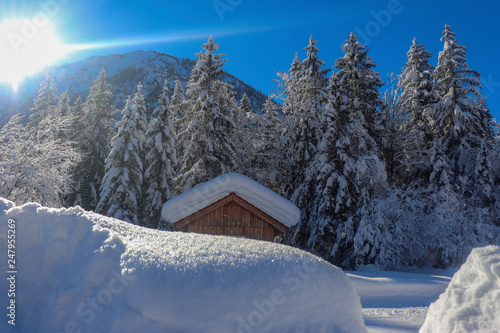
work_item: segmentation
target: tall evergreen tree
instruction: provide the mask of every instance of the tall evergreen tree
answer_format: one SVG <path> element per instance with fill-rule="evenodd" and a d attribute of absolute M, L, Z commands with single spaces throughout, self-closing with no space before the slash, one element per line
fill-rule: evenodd
<path fill-rule="evenodd" d="M 439 61 L 434 73 L 435 89 L 440 99 L 433 109 L 433 130 L 434 140 L 431 163 L 434 167 L 431 176 L 431 180 L 442 179 L 438 174 L 443 174 L 442 166 L 447 164 L 450 183 L 458 185 L 459 177 L 465 177 L 472 181 L 474 171 L 481 167 L 481 175 L 491 171 L 483 168 L 487 167 L 478 151 L 482 150 L 493 151 L 494 135 L 492 117 L 479 91 L 480 84 L 478 72 L 469 69 L 466 59 L 466 47 L 458 44 L 455 35 L 450 26 L 446 25 L 441 39 L 444 43 L 443 51 L 439 55 Z M 473 183 L 467 186 L 471 188 L 476 187 Z M 434 183 L 433 186 L 439 186 L 439 183 Z M 493 179 L 489 176 L 483 179 Z M 488 200 L 492 198 L 484 198 Z"/>
<path fill-rule="evenodd" d="M 235 109 L 234 119 L 237 130 L 233 132 L 232 138 L 231 138 L 235 145 L 237 154 L 236 159 L 236 163 L 238 166 L 239 172 L 251 177 L 255 166 L 254 155 L 255 142 L 257 129 L 257 115 L 253 110 L 248 97 L 245 92 L 239 103 L 237 111 Z"/>
<path fill-rule="evenodd" d="M 145 100 L 142 89 L 143 87 L 142 83 L 139 83 L 137 87 L 137 91 L 134 96 L 132 100 L 132 107 L 136 110 L 134 113 L 137 117 L 137 127 L 139 135 L 140 140 L 139 141 L 139 147 L 142 151 L 144 147 L 143 147 L 145 140 L 144 136 L 148 128 L 148 124 L 146 106 Z"/>
<path fill-rule="evenodd" d="M 281 105 L 276 102 L 269 96 L 263 106 L 261 115 L 256 116 L 256 126 L 257 130 L 254 134 L 254 149 L 252 155 L 254 162 L 254 172 L 252 176 L 261 183 L 279 193 L 281 192 L 284 180 L 280 168 L 282 155 L 280 141 L 280 135 L 282 128 Z"/>
<path fill-rule="evenodd" d="M 230 172 L 236 169 L 236 164 L 234 159 L 235 147 L 230 137 L 235 128 L 231 110 L 237 108 L 231 88 L 219 81 L 218 77 L 222 74 L 222 67 L 225 61 L 222 54 L 216 54 L 219 47 L 211 38 L 201 47 L 206 51 L 197 53 L 198 59 L 192 71 L 191 78 L 187 86 L 186 99 L 186 104 L 188 111 L 186 117 L 186 128 L 179 135 L 183 148 L 180 170 L 177 180 L 180 191 L 185 191 L 197 185 L 222 174 Z"/>
<path fill-rule="evenodd" d="M 353 266 L 355 262 L 354 238 L 367 206 L 374 198 L 383 194 L 386 189 L 386 178 L 385 165 L 379 156 L 377 143 L 370 133 L 377 133 L 376 127 L 377 109 L 382 104 L 377 89 L 382 83 L 377 73 L 371 70 L 374 64 L 367 56 L 365 48 L 360 46 L 355 35 L 351 34 L 343 49 L 347 53 L 344 57 L 337 60 L 335 67 L 340 71 L 333 75 L 328 90 L 328 103 L 324 111 L 323 126 L 325 133 L 319 146 L 318 163 L 312 165 L 307 173 L 311 178 L 315 176 L 313 203 L 310 214 L 303 217 L 291 241 L 323 256 L 332 262 L 344 266 Z"/>
<path fill-rule="evenodd" d="M 48 71 L 44 80 L 40 84 L 39 92 L 37 97 L 33 103 L 33 108 L 30 109 L 31 115 L 30 113 L 28 125 L 29 130 L 34 136 L 34 138 L 40 138 L 51 134 L 51 130 L 54 123 L 57 112 L 57 104 L 59 100 L 59 96 L 57 94 L 57 86 L 53 79 L 49 71 Z"/>
<path fill-rule="evenodd" d="M 146 135 L 145 154 L 145 166 L 143 191 L 144 195 L 143 205 L 142 224 L 148 227 L 157 228 L 160 220 L 162 205 L 176 194 L 174 184 L 176 157 L 176 134 L 174 130 L 174 113 L 170 105 L 170 101 L 168 97 L 168 89 L 167 80 L 165 80 L 163 92 L 158 101 L 159 105 L 153 112 L 153 117 L 150 122 Z"/>
<path fill-rule="evenodd" d="M 427 184 L 430 171 L 430 164 L 428 152 L 432 144 L 433 139 L 431 114 L 433 106 L 437 101 L 436 95 L 433 90 L 433 81 L 432 77 L 434 68 L 428 61 L 433 55 L 426 50 L 424 45 L 419 44 L 415 38 L 407 54 L 408 62 L 404 65 L 404 69 L 399 78 L 398 88 L 401 92 L 399 99 L 399 107 L 401 111 L 402 124 L 401 129 L 403 133 L 401 139 L 404 152 L 398 158 L 404 170 L 405 178 L 404 182 L 407 184 L 411 181 L 420 180 Z"/>
<path fill-rule="evenodd" d="M 351 33 L 342 49 L 345 53 L 344 57 L 338 59 L 335 63 L 334 67 L 340 71 L 335 74 L 342 90 L 346 95 L 348 104 L 347 108 L 361 112 L 364 119 L 364 125 L 371 137 L 378 141 L 377 117 L 379 108 L 383 105 L 378 89 L 384 85 L 378 73 L 372 69 L 376 66 L 374 62 L 368 55 L 368 50 L 366 46 L 362 46 L 358 41 L 358 35 Z"/>
<path fill-rule="evenodd" d="M 316 40 L 311 36 L 309 40 L 309 45 L 305 48 L 307 52 L 306 57 L 299 65 L 296 57 L 289 72 L 290 76 L 287 82 L 287 99 L 284 104 L 285 120 L 285 145 L 286 156 L 284 160 L 288 181 L 285 187 L 285 195 L 298 205 L 300 209 L 305 210 L 305 203 L 309 197 L 311 185 L 306 183 L 305 171 L 314 160 L 321 134 L 319 130 L 319 120 L 322 110 L 324 95 L 328 82 L 326 75 L 329 70 L 320 68 L 326 63 L 318 57 L 319 50 L 316 45 Z"/>
<path fill-rule="evenodd" d="M 40 124 L 40 122 L 52 112 L 59 99 L 57 92 L 57 86 L 51 76 L 50 72 L 47 72 L 46 77 L 40 84 L 39 92 L 37 97 L 34 101 L 31 110 L 29 125 L 35 127 Z"/>
<path fill-rule="evenodd" d="M 142 133 L 141 114 L 142 110 L 141 105 L 141 85 L 139 85 L 138 90 L 134 98 L 135 102 L 129 98 L 122 112 L 122 118 L 116 125 L 118 131 L 116 136 L 112 139 L 110 153 L 106 160 L 106 173 L 102 181 L 100 189 L 100 200 L 96 209 L 97 212 L 105 215 L 136 224 L 139 224 L 139 205 L 141 199 L 143 176 L 143 166 L 141 158 L 142 153 L 141 148 L 144 138 L 144 133 Z"/>
<path fill-rule="evenodd" d="M 254 112 L 250 101 L 246 93 L 244 93 L 239 103 L 239 107 L 241 111 L 241 114 L 246 114 Z"/>
<path fill-rule="evenodd" d="M 83 105 L 81 121 L 82 126 L 79 135 L 80 149 L 84 152 L 84 157 L 77 169 L 78 180 L 80 189 L 81 204 L 84 209 L 91 210 L 95 209 L 99 200 L 99 191 L 102 180 L 105 174 L 105 161 L 109 154 L 110 150 L 109 143 L 115 132 L 113 128 L 115 119 L 116 111 L 112 103 L 113 95 L 111 91 L 111 86 L 107 81 L 107 76 L 103 68 L 98 77 L 90 89 L 90 93 Z"/>
<path fill-rule="evenodd" d="M 406 138 L 405 133 L 402 128 L 404 123 L 400 101 L 399 89 L 396 85 L 394 76 L 391 72 L 389 76 L 389 87 L 384 94 L 384 104 L 381 109 L 379 124 L 381 132 L 381 141 L 379 147 L 386 165 L 388 179 L 389 183 L 399 186 L 405 186 L 404 178 L 402 170 L 404 165 L 402 160 L 406 154 L 403 142 Z"/>

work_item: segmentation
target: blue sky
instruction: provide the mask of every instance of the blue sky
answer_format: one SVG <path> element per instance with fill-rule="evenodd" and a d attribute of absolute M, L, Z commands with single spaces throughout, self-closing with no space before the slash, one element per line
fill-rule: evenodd
<path fill-rule="evenodd" d="M 16 15 L 31 16 L 41 11 L 47 12 L 64 42 L 71 44 L 99 43 L 102 47 L 69 54 L 67 61 L 80 60 L 91 55 L 102 55 L 139 50 L 153 50 L 181 57 L 193 58 L 209 35 L 213 35 L 228 60 L 225 69 L 265 93 L 270 93 L 274 87 L 275 72 L 288 70 L 296 51 L 303 59 L 310 34 L 317 40 L 321 58 L 326 62 L 326 67 L 331 68 L 337 58 L 343 55 L 340 46 L 352 30 L 360 34 L 360 41 L 369 46 L 369 54 L 374 60 L 384 81 L 389 72 L 399 73 L 406 60 L 406 54 L 414 37 L 434 53 L 433 64 L 437 63 L 438 52 L 442 49 L 441 35 L 445 22 L 455 30 L 457 41 L 468 48 L 467 60 L 470 68 L 482 73 L 483 93 L 488 96 L 488 103 L 495 117 L 500 118 L 500 66 L 497 60 L 500 53 L 499 23 L 500 5 L 497 1 L 433 0 L 366 0 L 352 1 L 318 0 L 301 1 L 295 0 L 279 1 L 245 0 L 186 0 L 182 1 L 78 0 L 9 1 L 0 3 L 0 13 L 5 17 Z"/>

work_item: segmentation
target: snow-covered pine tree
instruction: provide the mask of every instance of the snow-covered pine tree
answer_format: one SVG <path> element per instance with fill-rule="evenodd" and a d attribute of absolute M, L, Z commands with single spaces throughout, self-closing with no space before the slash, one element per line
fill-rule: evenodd
<path fill-rule="evenodd" d="M 176 80 L 173 95 L 172 94 L 171 99 L 170 103 L 172 107 L 175 107 L 182 104 L 185 100 L 184 94 L 184 90 L 182 84 L 180 80 Z"/>
<path fill-rule="evenodd" d="M 433 91 L 433 81 L 432 77 L 434 68 L 435 67 L 428 63 L 433 54 L 427 51 L 424 45 L 419 44 L 415 38 L 407 54 L 408 61 L 404 66 L 403 71 L 399 76 L 398 89 L 402 92 L 398 100 L 401 113 L 401 118 L 404 120 L 401 125 L 402 136 L 401 137 L 401 143 L 404 148 L 404 154 L 398 155 L 398 161 L 401 165 L 404 176 L 403 185 L 407 185 L 411 182 L 417 180 L 427 184 L 430 172 L 430 165 L 428 152 L 432 144 L 433 137 L 431 120 L 432 109 L 437 100 L 436 95 Z"/>
<path fill-rule="evenodd" d="M 361 220 L 368 204 L 375 198 L 385 194 L 387 186 L 385 165 L 379 157 L 378 146 L 371 133 L 377 133 L 375 121 L 378 107 L 382 104 L 377 89 L 382 83 L 377 73 L 371 70 L 374 65 L 366 53 L 365 48 L 360 46 L 355 35 L 351 34 L 343 49 L 347 54 L 342 58 L 338 59 L 335 66 L 340 71 L 332 76 L 328 90 L 328 103 L 325 109 L 323 124 L 325 134 L 319 146 L 318 163 L 316 167 L 310 170 L 309 174 L 316 177 L 314 204 L 307 222 L 301 221 L 302 225 L 297 229 L 300 233 L 291 240 L 298 243 L 305 242 L 308 249 L 321 255 L 328 260 L 344 267 L 354 267 L 356 259 L 354 241 Z"/>
<path fill-rule="evenodd" d="M 82 131 L 85 127 L 83 115 L 83 111 L 84 103 L 80 95 L 78 97 L 71 108 L 69 110 L 70 130 L 68 133 L 69 135 L 69 139 L 74 141 L 77 148 L 81 153 L 81 144 L 82 143 L 78 142 L 82 135 Z M 72 191 L 65 196 L 65 206 L 83 206 L 81 194 L 81 184 L 82 179 L 78 173 L 81 165 L 75 164 L 73 172 L 73 180 L 74 182 Z"/>
<path fill-rule="evenodd" d="M 142 152 L 141 147 L 144 141 L 144 135 L 142 127 L 141 87 L 140 83 L 134 100 L 128 99 L 124 108 L 121 113 L 123 118 L 115 125 L 118 131 L 116 136 L 112 139 L 110 153 L 106 160 L 106 173 L 102 181 L 100 189 L 100 200 L 96 208 L 97 212 L 105 215 L 136 224 L 139 224 L 139 204 L 141 200 L 143 177 L 143 166 L 141 158 Z"/>
<path fill-rule="evenodd" d="M 64 117 L 69 116 L 72 112 L 70 102 L 69 94 L 69 90 L 67 88 L 66 91 L 62 93 L 57 102 L 58 110 L 59 114 Z"/>
<path fill-rule="evenodd" d="M 48 71 L 44 80 L 40 84 L 39 92 L 37 98 L 33 101 L 33 106 L 30 110 L 31 113 L 29 117 L 30 120 L 27 125 L 38 132 L 42 132 L 48 128 L 41 128 L 41 123 L 48 117 L 55 112 L 55 110 L 59 97 L 57 94 L 57 86 L 53 79 L 49 71 Z"/>
<path fill-rule="evenodd" d="M 84 121 L 84 104 L 83 100 L 80 95 L 78 97 L 71 108 L 72 128 L 72 137 L 78 137 L 84 126 L 83 119 Z"/>
<path fill-rule="evenodd" d="M 252 113 L 254 112 L 249 99 L 246 93 L 244 93 L 239 103 L 239 107 L 241 111 L 241 114 L 245 114 Z"/>
<path fill-rule="evenodd" d="M 29 130 L 34 140 L 43 140 L 48 137 L 67 137 L 70 130 L 70 122 L 68 116 L 62 113 L 68 110 L 62 110 L 68 107 L 69 99 L 67 94 L 57 95 L 57 86 L 52 78 L 50 69 L 49 70 L 44 81 L 41 82 L 38 96 L 33 103 L 33 108 L 31 108 L 30 120 L 28 123 Z"/>
<path fill-rule="evenodd" d="M 235 144 L 237 156 L 236 157 L 236 163 L 238 166 L 239 172 L 248 176 L 252 177 L 255 164 L 254 158 L 255 156 L 255 138 L 257 130 L 257 119 L 258 115 L 254 112 L 249 99 L 245 92 L 239 103 L 239 108 L 235 110 L 234 119 L 237 130 L 234 131 L 231 139 Z"/>
<path fill-rule="evenodd" d="M 174 130 L 174 113 L 170 105 L 170 101 L 168 97 L 168 83 L 166 79 L 165 81 L 162 94 L 159 99 L 158 106 L 153 112 L 153 117 L 150 122 L 146 135 L 145 153 L 142 216 L 142 225 L 152 228 L 158 228 L 163 204 L 177 194 L 174 185 L 176 157 L 176 134 Z"/>
<path fill-rule="evenodd" d="M 347 108 L 360 111 L 364 119 L 364 125 L 371 137 L 380 143 L 377 125 L 378 109 L 383 105 L 383 101 L 380 96 L 378 89 L 384 85 L 378 73 L 372 69 L 376 66 L 374 62 L 368 55 L 368 50 L 366 46 L 362 46 L 358 40 L 358 35 L 351 33 L 342 49 L 346 53 L 343 57 L 336 60 L 334 67 L 339 70 L 336 74 L 339 85 L 344 93 L 346 93 L 348 103 Z"/>
<path fill-rule="evenodd" d="M 294 59 L 287 84 L 287 99 L 284 104 L 285 122 L 285 137 L 286 157 L 284 161 L 286 165 L 287 183 L 285 187 L 285 196 L 291 199 L 302 211 L 306 211 L 311 192 L 312 184 L 306 182 L 305 171 L 314 160 L 321 134 L 319 130 L 319 121 L 325 97 L 324 93 L 328 85 L 328 80 L 326 76 L 329 70 L 320 68 L 326 63 L 318 57 L 319 50 L 316 45 L 316 41 L 311 35 L 308 46 L 304 49 L 307 51 L 306 58 L 297 66 L 298 57 Z"/>
<path fill-rule="evenodd" d="M 249 173 L 251 177 L 278 193 L 282 192 L 283 175 L 280 171 L 281 159 L 283 156 L 280 143 L 281 137 L 280 135 L 282 127 L 281 109 L 281 105 L 275 102 L 270 95 L 262 107 L 262 115 L 255 115 L 255 123 L 256 129 L 253 134 L 253 151 L 246 158 L 253 158 L 253 170 Z"/>
<path fill-rule="evenodd" d="M 99 202 L 99 191 L 102 180 L 105 174 L 105 161 L 110 151 L 110 141 L 115 133 L 113 127 L 115 121 L 116 111 L 115 107 L 111 104 L 113 95 L 111 91 L 111 86 L 107 81 L 107 76 L 103 68 L 98 77 L 90 88 L 90 92 L 83 106 L 80 124 L 82 125 L 79 132 L 79 138 L 80 148 L 84 154 L 83 160 L 78 167 L 76 173 L 79 177 L 81 203 L 83 208 L 87 210 L 94 210 Z"/>
<path fill-rule="evenodd" d="M 380 148 L 387 169 L 388 183 L 400 186 L 405 186 L 404 177 L 402 177 L 402 159 L 406 152 L 402 142 L 405 137 L 405 133 L 402 129 L 403 121 L 402 112 L 399 97 L 400 92 L 396 85 L 393 73 L 389 74 L 389 88 L 385 91 L 383 99 L 385 104 L 381 107 L 379 123 L 381 141 Z"/>
<path fill-rule="evenodd" d="M 484 168 L 488 165 L 480 161 L 482 154 L 477 154 L 482 148 L 493 153 L 494 135 L 492 117 L 479 91 L 480 84 L 478 72 L 469 69 L 466 59 L 466 47 L 458 44 L 455 35 L 450 26 L 446 25 L 441 39 L 444 43 L 444 47 L 439 56 L 438 64 L 434 72 L 435 90 L 440 99 L 433 109 L 433 127 L 434 143 L 431 150 L 432 154 L 431 164 L 435 166 L 431 176 L 432 180 L 441 179 L 435 174 L 444 172 L 439 167 L 447 163 L 450 169 L 448 172 L 450 184 L 457 184 L 458 177 L 465 177 L 473 182 L 476 168 L 481 168 L 480 173 L 483 174 L 483 180 L 493 178 L 484 175 L 492 171 Z M 468 191 L 474 192 L 477 187 L 474 183 L 469 182 Z M 490 201 L 491 197 L 485 197 L 486 201 Z M 491 188 L 494 184 L 486 185 Z"/>
<path fill-rule="evenodd" d="M 317 42 L 311 34 L 309 41 L 309 45 L 303 50 L 307 50 L 306 57 L 301 64 L 303 74 L 299 78 L 299 84 L 303 90 L 302 95 L 303 102 L 306 103 L 305 107 L 311 107 L 320 117 L 321 111 L 318 106 L 325 106 L 327 97 L 325 93 L 328 86 L 328 80 L 327 76 L 330 70 L 320 68 L 325 65 L 324 61 L 318 57 L 319 50 L 317 46 L 316 47 Z"/>
<path fill-rule="evenodd" d="M 201 47 L 206 51 L 197 53 L 198 59 L 192 71 L 191 78 L 187 86 L 186 99 L 187 113 L 185 119 L 187 124 L 185 130 L 178 134 L 182 144 L 183 150 L 179 175 L 177 176 L 176 181 L 179 185 L 179 190 L 182 192 L 222 174 L 230 172 L 236 169 L 236 164 L 234 159 L 235 147 L 230 137 L 235 129 L 235 125 L 232 116 L 232 109 L 236 109 L 237 105 L 230 87 L 217 79 L 223 71 L 222 67 L 225 61 L 222 54 L 216 54 L 219 47 L 211 38 Z"/>
<path fill-rule="evenodd" d="M 147 114 L 145 101 L 142 89 L 143 87 L 142 83 L 139 83 L 137 87 L 137 91 L 134 96 L 132 100 L 132 108 L 136 110 L 134 113 L 137 118 L 136 120 L 137 128 L 139 135 L 138 139 L 139 149 L 143 152 L 145 140 L 145 134 L 148 128 L 148 122 L 146 114 Z"/>

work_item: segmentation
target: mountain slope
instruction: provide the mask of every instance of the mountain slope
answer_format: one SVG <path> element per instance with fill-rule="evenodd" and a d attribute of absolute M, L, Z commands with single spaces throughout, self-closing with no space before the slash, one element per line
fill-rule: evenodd
<path fill-rule="evenodd" d="M 72 103 L 79 96 L 85 99 L 92 84 L 103 67 L 107 71 L 109 82 L 113 85 L 114 101 L 115 106 L 120 110 L 124 105 L 127 97 L 134 94 L 137 83 L 142 82 L 149 114 L 154 109 L 165 79 L 169 80 L 172 94 L 175 84 L 175 80 L 180 80 L 185 86 L 191 76 L 191 70 L 195 63 L 194 59 L 179 58 L 169 55 L 152 51 L 136 51 L 128 53 L 103 56 L 94 56 L 79 62 L 57 66 L 53 68 L 53 77 L 58 86 L 59 93 L 68 89 Z M 12 94 L 10 87 L 6 85 L 0 85 L 0 115 L 2 112 L 10 114 L 19 113 L 27 114 L 38 91 L 39 83 L 46 76 L 44 71 L 25 80 L 20 86 L 16 94 Z M 221 79 L 235 87 L 238 101 L 245 92 L 249 97 L 255 110 L 259 112 L 267 96 L 229 73 L 224 72 Z"/>

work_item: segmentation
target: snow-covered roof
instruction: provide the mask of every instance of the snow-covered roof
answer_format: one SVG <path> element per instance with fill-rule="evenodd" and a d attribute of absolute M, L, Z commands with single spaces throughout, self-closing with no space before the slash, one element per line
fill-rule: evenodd
<path fill-rule="evenodd" d="M 235 173 L 228 173 L 215 178 L 212 180 L 197 186 L 168 201 L 162 208 L 162 219 L 171 223 L 175 223 L 185 218 L 209 205 L 218 201 L 233 193 L 240 197 L 288 227 L 293 226 L 299 222 L 300 218 L 300 210 L 292 203 L 271 190 L 246 176 Z"/>

